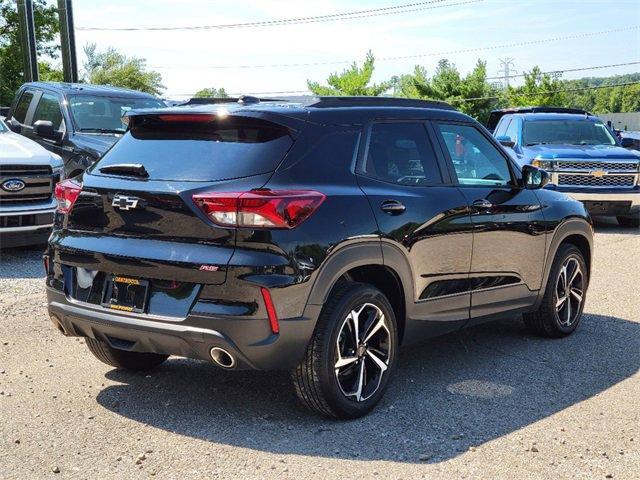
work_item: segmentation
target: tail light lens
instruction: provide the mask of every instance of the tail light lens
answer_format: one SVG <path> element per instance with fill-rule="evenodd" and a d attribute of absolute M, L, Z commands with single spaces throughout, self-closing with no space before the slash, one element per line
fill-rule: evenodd
<path fill-rule="evenodd" d="M 265 189 L 246 192 L 234 192 L 230 193 L 216 192 L 194 195 L 193 200 L 198 207 L 215 223 L 224 226 L 235 227 L 292 229 L 311 216 L 326 198 L 321 192 L 307 190 L 292 190 L 274 191 Z"/>
<path fill-rule="evenodd" d="M 70 212 L 82 189 L 82 185 L 72 180 L 64 180 L 64 181 L 57 183 L 55 187 L 55 197 L 58 203 L 57 212 L 66 214 Z"/>

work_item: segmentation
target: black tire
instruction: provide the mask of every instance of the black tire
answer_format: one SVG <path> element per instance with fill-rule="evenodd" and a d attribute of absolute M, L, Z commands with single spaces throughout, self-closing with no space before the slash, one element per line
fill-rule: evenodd
<path fill-rule="evenodd" d="M 580 322 L 586 298 L 586 293 L 588 285 L 588 272 L 584 258 L 580 250 L 572 244 L 562 244 L 558 249 L 549 276 L 543 298 L 537 311 L 524 314 L 523 318 L 526 325 L 532 333 L 549 338 L 560 338 L 571 334 L 577 327 Z M 578 264 L 581 270 L 582 279 L 581 292 L 582 290 L 581 300 L 574 312 L 575 320 L 571 321 L 565 319 L 566 307 L 558 313 L 557 306 L 560 301 L 558 290 L 559 280 L 563 266 L 572 260 L 573 258 Z M 576 300 L 568 294 L 568 301 Z M 568 316 L 572 316 L 571 309 Z M 560 314 L 563 318 L 561 321 Z"/>
<path fill-rule="evenodd" d="M 344 282 L 335 288 L 324 306 L 302 362 L 292 371 L 292 378 L 296 392 L 304 404 L 311 410 L 326 416 L 345 419 L 359 418 L 372 410 L 382 397 L 395 370 L 398 346 L 397 324 L 393 309 L 386 297 L 381 291 L 367 284 Z M 348 341 L 355 337 L 347 318 L 353 310 L 361 308 L 368 320 L 364 320 L 361 337 L 362 341 L 368 332 L 377 331 L 364 347 L 349 350 L 350 358 L 359 358 L 353 365 L 344 368 L 344 373 L 355 372 L 363 372 L 367 382 L 365 388 L 360 388 L 361 392 L 369 390 L 370 394 L 356 393 L 346 393 L 339 382 L 335 367 L 339 352 L 338 343 Z M 385 371 L 373 359 L 373 351 L 378 359 L 385 359 L 387 367 Z M 385 328 L 369 328 L 382 318 L 380 313 L 384 315 Z M 379 372 L 379 377 L 376 376 L 376 368 Z M 357 383 L 359 377 L 353 377 Z M 376 341 L 380 343 L 373 347 Z"/>
<path fill-rule="evenodd" d="M 628 228 L 639 228 L 640 226 L 640 215 L 635 215 L 637 216 L 620 216 L 616 217 L 618 222 L 620 226 Z"/>
<path fill-rule="evenodd" d="M 106 364 L 121 369 L 136 371 L 141 371 L 153 369 L 164 362 L 169 356 L 154 353 L 140 352 L 132 352 L 113 348 L 105 342 L 91 338 L 85 338 L 87 346 L 91 352 L 97 359 Z"/>

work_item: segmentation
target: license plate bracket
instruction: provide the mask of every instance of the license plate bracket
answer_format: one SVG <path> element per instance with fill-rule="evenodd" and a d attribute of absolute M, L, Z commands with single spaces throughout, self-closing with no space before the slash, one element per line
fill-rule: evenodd
<path fill-rule="evenodd" d="M 147 280 L 133 278 L 115 275 L 111 275 L 106 279 L 101 303 L 103 307 L 126 312 L 144 313 L 146 309 L 147 305 L 149 290 L 149 281 Z"/>

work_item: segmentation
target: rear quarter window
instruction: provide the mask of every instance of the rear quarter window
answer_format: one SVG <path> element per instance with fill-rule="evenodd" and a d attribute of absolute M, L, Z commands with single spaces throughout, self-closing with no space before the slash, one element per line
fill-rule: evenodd
<path fill-rule="evenodd" d="M 294 141 L 288 129 L 277 124 L 260 119 L 241 117 L 227 117 L 205 122 L 177 121 L 164 121 L 152 116 L 135 122 L 134 126 L 89 170 L 92 175 L 101 175 L 100 168 L 110 165 L 129 163 L 143 164 L 151 180 L 210 181 L 238 178 L 274 171 L 290 149 Z"/>

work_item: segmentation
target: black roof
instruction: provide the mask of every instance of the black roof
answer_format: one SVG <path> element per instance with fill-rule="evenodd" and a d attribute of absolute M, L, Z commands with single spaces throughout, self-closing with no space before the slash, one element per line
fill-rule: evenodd
<path fill-rule="evenodd" d="M 53 82 L 31 82 L 24 85 L 27 86 L 38 87 L 58 91 L 65 94 L 89 95 L 98 96 L 115 96 L 123 98 L 157 98 L 149 93 L 141 92 L 136 90 L 106 85 L 98 85 L 79 83 Z"/>
<path fill-rule="evenodd" d="M 135 117 L 151 115 L 185 113 L 219 114 L 221 110 L 230 115 L 245 115 L 267 117 L 296 129 L 296 122 L 312 122 L 320 124 L 362 124 L 375 119 L 417 120 L 428 118 L 432 119 L 455 120 L 469 122 L 473 120 L 446 103 L 412 99 L 385 97 L 330 97 L 318 96 L 271 98 L 245 97 L 235 98 L 198 98 L 177 106 L 158 109 L 135 109 L 126 113 L 125 117 Z"/>
<path fill-rule="evenodd" d="M 281 103 L 288 102 L 306 107 L 323 108 L 378 107 L 397 107 L 430 108 L 449 110 L 457 110 L 452 106 L 445 102 L 439 101 L 392 97 L 366 96 L 291 96 L 276 98 L 261 98 L 250 96 L 241 96 L 239 97 L 209 98 L 193 98 L 182 105 L 227 104 L 234 103 L 246 104 L 269 103 Z"/>

